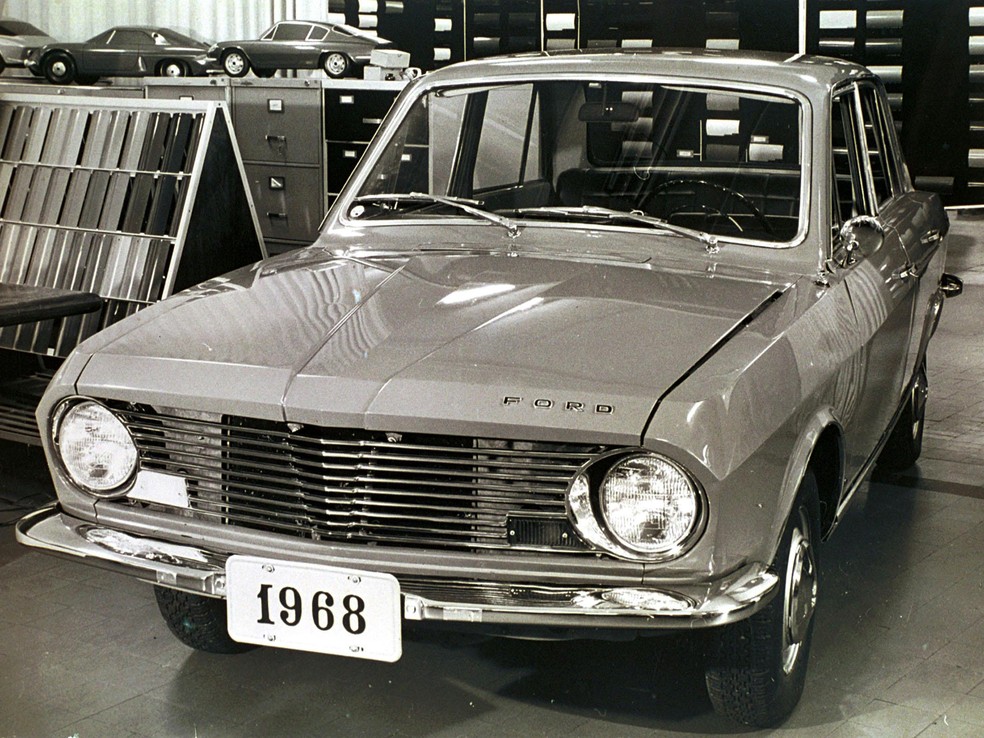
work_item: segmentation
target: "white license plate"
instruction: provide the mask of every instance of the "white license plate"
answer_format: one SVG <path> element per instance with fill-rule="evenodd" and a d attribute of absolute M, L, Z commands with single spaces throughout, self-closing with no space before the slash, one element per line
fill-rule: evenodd
<path fill-rule="evenodd" d="M 311 564 L 295 563 L 239 555 L 228 558 L 226 565 L 226 589 L 229 636 L 240 642 L 390 662 L 396 662 L 402 654 L 400 588 L 394 576 Z"/>

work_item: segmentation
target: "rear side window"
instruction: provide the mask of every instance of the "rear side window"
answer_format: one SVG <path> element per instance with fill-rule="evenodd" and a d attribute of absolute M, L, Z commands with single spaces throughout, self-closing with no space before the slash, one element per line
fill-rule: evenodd
<path fill-rule="evenodd" d="M 273 37 L 276 41 L 302 41 L 306 39 L 312 27 L 308 24 L 288 23 L 283 23 L 278 25 Z"/>
<path fill-rule="evenodd" d="M 894 148 L 894 138 L 890 132 L 890 123 L 875 87 L 869 84 L 859 86 L 862 122 L 864 129 L 864 136 L 876 203 L 881 206 L 901 190 L 900 180 Z"/>

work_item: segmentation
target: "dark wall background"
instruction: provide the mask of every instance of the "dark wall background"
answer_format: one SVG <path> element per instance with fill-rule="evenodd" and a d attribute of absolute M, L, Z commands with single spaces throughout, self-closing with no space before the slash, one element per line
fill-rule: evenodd
<path fill-rule="evenodd" d="M 806 0 L 806 51 L 856 60 L 874 68 L 886 83 L 910 168 L 919 186 L 941 191 L 949 205 L 984 203 L 984 0 Z M 791 52 L 799 51 L 799 2 L 788 0 L 379 0 L 373 16 L 377 32 L 411 53 L 411 64 L 427 70 L 469 58 L 545 49 L 666 46 L 734 48 Z M 359 0 L 329 0 L 330 11 L 344 14 L 349 24 L 364 23 Z"/>

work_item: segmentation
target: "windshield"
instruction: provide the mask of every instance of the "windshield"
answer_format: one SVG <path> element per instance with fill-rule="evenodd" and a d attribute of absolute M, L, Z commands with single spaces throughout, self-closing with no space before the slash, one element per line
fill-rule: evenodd
<path fill-rule="evenodd" d="M 466 199 L 487 212 L 530 219 L 583 222 L 607 210 L 647 216 L 715 237 L 773 243 L 791 242 L 801 230 L 801 104 L 790 98 L 744 91 L 651 82 L 597 81 L 539 81 L 430 91 L 416 100 L 357 195 L 417 194 Z M 461 216 L 451 208 L 396 207 L 392 200 L 373 208 L 364 200 L 349 213 L 361 218 L 408 218 Z"/>

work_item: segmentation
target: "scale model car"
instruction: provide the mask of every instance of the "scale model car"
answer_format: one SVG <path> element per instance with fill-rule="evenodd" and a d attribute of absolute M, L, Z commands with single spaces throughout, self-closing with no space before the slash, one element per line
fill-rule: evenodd
<path fill-rule="evenodd" d="M 206 74 L 206 44 L 167 28 L 139 26 L 121 26 L 111 28 L 82 43 L 52 43 L 33 50 L 26 61 L 27 67 L 35 74 L 55 84 L 69 84 L 73 82 L 89 84 L 108 76 L 201 76 Z"/>
<path fill-rule="evenodd" d="M 29 545 L 129 573 L 154 585 L 161 612 L 176 636 L 197 650 L 236 651 L 257 644 L 389 661 L 401 658 L 403 631 L 426 625 L 521 637 L 628 637 L 700 629 L 707 636 L 706 685 L 715 709 L 745 724 L 774 726 L 792 712 L 803 690 L 820 586 L 820 547 L 873 467 L 906 468 L 919 458 L 927 393 L 926 350 L 946 296 L 960 293 L 959 279 L 943 273 L 948 220 L 937 196 L 912 189 L 882 84 L 863 66 L 816 57 L 665 51 L 521 56 L 451 65 L 414 82 L 397 101 L 311 246 L 229 274 L 147 308 L 86 341 L 64 362 L 36 410 L 59 501 L 19 522 L 18 538 Z"/>
<path fill-rule="evenodd" d="M 373 50 L 391 48 L 390 42 L 366 31 L 341 24 L 296 20 L 285 20 L 275 24 L 264 32 L 259 39 L 225 41 L 214 44 L 207 52 L 211 68 L 225 72 L 232 77 L 242 77 L 252 70 L 258 77 L 270 77 L 278 69 L 322 69 L 329 77 L 336 78 L 355 75 L 360 68 L 368 64 Z"/>
<path fill-rule="evenodd" d="M 32 49 L 47 44 L 55 42 L 54 38 L 30 24 L 19 20 L 3 17 L 0 21 L 0 74 L 8 67 L 24 67 L 26 59 Z"/>

